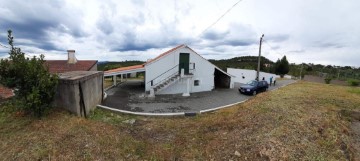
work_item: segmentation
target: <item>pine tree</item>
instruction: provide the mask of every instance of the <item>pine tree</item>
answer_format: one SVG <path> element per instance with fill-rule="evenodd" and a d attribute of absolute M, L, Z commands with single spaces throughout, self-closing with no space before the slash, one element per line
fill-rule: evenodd
<path fill-rule="evenodd" d="M 281 76 L 282 77 L 289 72 L 289 63 L 286 58 L 286 56 L 282 56 L 284 57 L 280 60 L 278 59 L 275 64 L 275 73 Z"/>

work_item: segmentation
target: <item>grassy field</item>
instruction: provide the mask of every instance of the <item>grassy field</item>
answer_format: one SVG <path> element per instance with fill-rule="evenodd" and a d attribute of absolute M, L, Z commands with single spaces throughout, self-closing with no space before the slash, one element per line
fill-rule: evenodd
<path fill-rule="evenodd" d="M 1 105 L 0 110 L 0 153 L 1 159 L 8 160 L 135 160 L 287 160 L 358 160 L 359 135 L 355 135 L 353 125 L 356 121 L 348 115 L 344 115 L 339 111 L 360 111 L 360 89 L 348 87 L 304 82 L 299 82 L 277 90 L 260 94 L 245 103 L 215 112 L 191 117 L 175 117 L 163 118 L 145 117 L 117 114 L 102 110 L 95 110 L 89 119 L 79 118 L 60 110 L 55 110 L 47 117 L 40 120 L 26 116 L 12 109 L 10 105 Z M 135 120 L 134 124 L 128 123 Z"/>
<path fill-rule="evenodd" d="M 113 85 L 113 80 L 112 82 L 111 78 L 108 78 L 104 79 L 104 89 L 105 89 Z"/>

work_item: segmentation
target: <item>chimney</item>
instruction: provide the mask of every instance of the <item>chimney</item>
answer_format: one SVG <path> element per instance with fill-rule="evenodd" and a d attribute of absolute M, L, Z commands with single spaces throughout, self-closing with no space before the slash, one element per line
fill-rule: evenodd
<path fill-rule="evenodd" d="M 68 63 L 70 64 L 74 64 L 78 61 L 77 60 L 75 56 L 75 50 L 67 50 L 68 54 Z"/>

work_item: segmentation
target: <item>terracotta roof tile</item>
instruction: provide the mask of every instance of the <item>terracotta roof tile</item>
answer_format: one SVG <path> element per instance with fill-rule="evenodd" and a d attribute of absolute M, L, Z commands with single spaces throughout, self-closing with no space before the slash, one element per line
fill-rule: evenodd
<path fill-rule="evenodd" d="M 9 98 L 13 96 L 14 96 L 14 94 L 12 90 L 12 89 L 5 87 L 1 85 L 0 86 L 0 98 L 6 98 L 4 99 Z"/>
<path fill-rule="evenodd" d="M 152 63 L 153 62 L 170 53 L 182 47 L 186 46 L 187 45 L 183 44 L 181 45 L 180 45 L 165 52 L 161 54 L 155 58 L 145 63 L 146 64 Z"/>
<path fill-rule="evenodd" d="M 181 45 L 180 45 L 165 52 L 161 54 L 155 58 L 149 61 L 142 65 L 137 65 L 125 67 L 122 67 L 105 71 L 105 73 L 109 73 L 122 71 L 136 69 L 143 68 L 145 65 L 153 62 L 170 53 L 186 45 L 183 44 Z"/>
<path fill-rule="evenodd" d="M 112 69 L 104 72 L 107 73 L 118 72 L 128 70 L 132 70 L 142 68 L 145 66 L 143 65 L 136 65 L 132 66 L 122 67 L 114 69 Z"/>
<path fill-rule="evenodd" d="M 61 73 L 71 71 L 87 71 L 91 69 L 97 62 L 96 60 L 78 60 L 77 63 L 73 64 L 71 64 L 67 63 L 67 60 L 46 60 L 45 65 L 47 65 L 49 68 L 49 72 L 52 73 Z"/>

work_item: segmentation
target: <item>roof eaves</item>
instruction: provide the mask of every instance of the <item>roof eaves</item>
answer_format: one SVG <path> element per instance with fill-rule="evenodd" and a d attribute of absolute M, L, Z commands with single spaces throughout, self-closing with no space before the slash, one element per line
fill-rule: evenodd
<path fill-rule="evenodd" d="M 98 62 L 98 60 L 95 60 L 93 65 L 91 66 L 89 66 L 91 67 L 86 70 L 88 70 L 92 69 Z"/>
<path fill-rule="evenodd" d="M 231 77 L 236 77 L 224 71 L 209 61 L 203 57 L 191 48 L 187 46 L 186 47 L 188 48 L 196 54 L 200 56 L 202 58 L 207 61 L 211 64 L 217 69 L 227 75 Z"/>
<path fill-rule="evenodd" d="M 187 47 L 185 46 L 187 45 L 183 44 L 181 45 L 180 45 L 165 52 L 156 57 L 148 62 L 145 63 L 144 66 L 151 64 L 154 62 L 158 61 L 160 59 L 165 56 L 166 56 L 171 53 L 181 48 Z"/>

